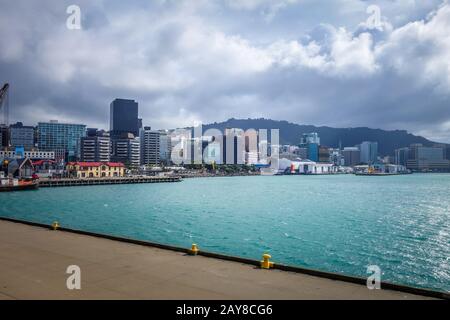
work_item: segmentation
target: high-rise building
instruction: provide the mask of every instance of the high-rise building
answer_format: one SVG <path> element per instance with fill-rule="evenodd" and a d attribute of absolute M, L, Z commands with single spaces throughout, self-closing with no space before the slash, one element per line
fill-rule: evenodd
<path fill-rule="evenodd" d="M 245 134 L 244 130 L 237 128 L 226 128 L 224 134 L 222 138 L 222 154 L 223 164 L 244 164 L 245 158 L 245 153 L 244 155 L 245 147 Z"/>
<path fill-rule="evenodd" d="M 407 162 L 409 157 L 409 148 L 407 147 L 403 148 L 397 149 L 395 151 L 395 164 L 398 165 L 407 166 Z"/>
<path fill-rule="evenodd" d="M 299 147 L 302 148 L 306 148 L 307 150 L 307 159 L 308 159 L 315 162 L 319 162 L 319 153 L 320 139 L 317 133 L 304 133 L 301 138 Z"/>
<path fill-rule="evenodd" d="M 360 151 L 358 147 L 346 147 L 342 152 L 342 153 L 344 160 L 344 165 L 347 166 L 351 166 L 349 167 L 355 166 L 361 163 L 360 158 Z"/>
<path fill-rule="evenodd" d="M 0 147 L 4 148 L 9 147 L 9 127 L 4 125 L 1 125 L 0 123 Z"/>
<path fill-rule="evenodd" d="M 312 143 L 315 144 L 320 145 L 320 138 L 318 134 L 319 133 L 303 133 L 300 142 L 300 144 L 308 144 Z"/>
<path fill-rule="evenodd" d="M 440 147 L 426 147 L 421 144 L 414 144 L 409 147 L 409 150 L 407 164 L 407 168 L 413 170 L 426 170 L 445 171 L 449 170 L 450 161 L 444 158 L 444 148 Z"/>
<path fill-rule="evenodd" d="M 330 161 L 330 150 L 328 147 L 324 146 L 319 146 L 318 157 L 319 162 L 325 163 L 329 163 Z"/>
<path fill-rule="evenodd" d="M 54 151 L 58 154 L 64 154 L 64 160 L 75 160 L 79 155 L 80 139 L 86 135 L 86 125 L 78 124 L 72 124 L 60 123 L 57 121 L 52 121 L 48 122 L 42 122 L 38 123 L 38 145 L 40 150 L 47 151 Z"/>
<path fill-rule="evenodd" d="M 378 143 L 376 142 L 372 142 L 366 141 L 361 143 L 360 148 L 360 159 L 361 163 L 368 164 L 373 164 L 377 163 L 378 153 Z"/>
<path fill-rule="evenodd" d="M 141 122 L 138 117 L 138 104 L 135 100 L 119 99 L 115 99 L 110 105 L 110 129 L 111 137 L 116 137 L 120 136 L 124 134 L 132 133 L 135 137 L 139 136 L 139 129 Z"/>
<path fill-rule="evenodd" d="M 116 136 L 111 138 L 112 148 L 111 161 L 123 163 L 127 166 L 138 167 L 140 164 L 140 157 L 141 159 L 140 150 L 140 139 L 129 132 L 128 134 L 123 134 L 120 136 Z"/>
<path fill-rule="evenodd" d="M 110 162 L 111 145 L 111 141 L 108 133 L 94 129 L 88 129 L 87 136 L 81 138 L 80 146 L 81 150 L 81 158 L 80 156 L 82 162 Z"/>
<path fill-rule="evenodd" d="M 141 164 L 142 165 L 160 165 L 160 131 L 151 130 L 151 127 L 145 127 L 141 130 L 140 137 Z"/>
<path fill-rule="evenodd" d="M 247 130 L 244 135 L 244 158 L 245 164 L 250 165 L 255 165 L 259 163 L 259 152 L 258 148 L 259 136 L 258 131 L 254 130 Z"/>
<path fill-rule="evenodd" d="M 27 150 L 34 148 L 35 144 L 35 128 L 31 126 L 24 126 L 20 121 L 15 124 L 10 126 L 10 145 L 13 147 L 22 147 Z"/>
<path fill-rule="evenodd" d="M 160 130 L 160 161 L 165 164 L 170 164 L 171 162 L 172 142 L 171 137 L 167 131 L 162 130 L 161 132 Z"/>

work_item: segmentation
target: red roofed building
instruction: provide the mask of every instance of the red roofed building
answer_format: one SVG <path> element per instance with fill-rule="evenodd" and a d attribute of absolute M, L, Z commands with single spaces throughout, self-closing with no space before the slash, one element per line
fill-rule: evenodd
<path fill-rule="evenodd" d="M 40 178 L 61 177 L 63 176 L 64 172 L 64 165 L 54 160 L 46 159 L 42 159 L 44 160 L 32 161 L 35 171 L 34 171 L 36 175 Z"/>
<path fill-rule="evenodd" d="M 69 162 L 66 167 L 67 171 L 71 177 L 84 178 L 91 178 L 114 177 L 123 177 L 125 172 L 125 167 L 123 163 L 113 162 Z"/>

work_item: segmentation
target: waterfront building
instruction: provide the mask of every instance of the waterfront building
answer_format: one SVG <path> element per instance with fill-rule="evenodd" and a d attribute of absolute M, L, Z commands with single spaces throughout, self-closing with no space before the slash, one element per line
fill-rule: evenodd
<path fill-rule="evenodd" d="M 34 173 L 40 178 L 42 178 L 63 177 L 64 173 L 64 165 L 54 160 L 50 160 L 44 159 L 46 160 L 42 160 L 32 161 L 32 162 L 34 169 Z"/>
<path fill-rule="evenodd" d="M 301 147 L 297 148 L 294 152 L 294 154 L 298 156 L 301 159 L 307 159 L 308 157 L 308 149 L 304 147 Z"/>
<path fill-rule="evenodd" d="M 449 160 L 450 160 L 450 145 L 448 144 L 435 144 L 434 147 L 439 147 L 443 149 L 444 155 L 444 159 Z"/>
<path fill-rule="evenodd" d="M 205 159 L 204 157 L 207 152 L 208 145 L 215 142 L 215 137 L 211 136 L 203 136 L 199 138 L 188 139 L 188 147 L 189 145 L 188 152 L 188 158 L 190 159 L 190 163 L 195 164 L 206 163 Z M 195 153 L 196 151 L 199 158 L 200 159 L 195 159 Z"/>
<path fill-rule="evenodd" d="M 31 178 L 34 172 L 34 168 L 32 162 L 29 158 L 23 158 L 19 159 L 14 159 L 8 162 L 7 169 L 7 176 L 10 176 L 16 178 L 22 179 L 26 179 Z"/>
<path fill-rule="evenodd" d="M 303 159 L 308 159 L 314 162 L 318 162 L 319 160 L 319 153 L 320 139 L 317 133 L 306 133 L 302 135 L 299 147 L 302 148 L 306 148 L 307 150 L 307 157 Z"/>
<path fill-rule="evenodd" d="M 403 148 L 397 149 L 395 151 L 395 164 L 398 165 L 407 166 L 407 162 L 409 158 L 409 148 L 407 147 Z"/>
<path fill-rule="evenodd" d="M 141 131 L 140 135 L 140 139 L 141 165 L 160 165 L 160 131 L 151 130 L 151 127 L 145 127 Z"/>
<path fill-rule="evenodd" d="M 329 162 L 334 164 L 336 166 L 344 166 L 345 164 L 344 159 L 342 155 L 341 149 L 337 148 L 330 148 L 329 151 L 330 155 L 330 159 Z"/>
<path fill-rule="evenodd" d="M 72 124 L 60 123 L 57 121 L 52 121 L 48 122 L 42 122 L 38 123 L 38 145 L 41 151 L 55 151 L 59 156 L 62 152 L 64 154 L 63 159 L 68 160 L 74 159 L 78 157 L 80 152 L 79 148 L 80 146 L 80 139 L 86 136 L 86 125 L 80 124 Z"/>
<path fill-rule="evenodd" d="M 387 164 L 395 164 L 395 157 L 390 156 L 386 156 L 382 158 L 381 161 L 382 163 Z"/>
<path fill-rule="evenodd" d="M 222 153 L 223 157 L 223 164 L 244 164 L 245 154 L 244 155 L 245 149 L 245 134 L 244 130 L 237 128 L 226 128 L 224 134 L 222 138 L 222 145 L 223 149 Z"/>
<path fill-rule="evenodd" d="M 286 174 L 303 174 L 314 175 L 331 174 L 337 172 L 337 167 L 330 163 L 318 163 L 313 161 L 307 160 L 296 160 L 292 161 L 288 159 L 282 158 L 279 161 L 279 173 L 281 174 L 285 173 Z"/>
<path fill-rule="evenodd" d="M 374 164 L 378 162 L 377 160 L 378 154 L 378 142 L 373 142 L 365 141 L 361 143 L 359 147 L 360 151 L 360 162 L 366 164 Z"/>
<path fill-rule="evenodd" d="M 24 126 L 20 121 L 15 124 L 10 126 L 10 145 L 13 147 L 22 147 L 27 150 L 31 149 L 35 147 L 35 128 L 32 126 Z"/>
<path fill-rule="evenodd" d="M 360 158 L 360 152 L 359 148 L 355 147 L 345 147 L 342 153 L 344 160 L 344 165 L 347 166 L 352 167 L 357 165 L 361 163 Z"/>
<path fill-rule="evenodd" d="M 299 159 L 298 155 L 293 153 L 287 152 L 282 152 L 279 154 L 279 158 L 281 159 L 284 158 L 282 159 L 287 159 L 291 161 L 297 160 Z"/>
<path fill-rule="evenodd" d="M 215 135 L 210 137 L 206 137 L 206 144 L 203 138 L 202 149 L 204 153 L 209 143 L 215 143 L 207 151 L 214 154 L 215 163 L 220 164 L 243 165 L 256 165 L 261 160 L 263 151 L 267 151 L 267 141 L 260 141 L 259 132 L 253 129 L 245 130 L 237 128 L 226 128 L 224 133 Z M 220 151 L 216 148 L 220 145 Z M 210 153 L 208 158 L 212 157 Z M 205 160 L 205 162 L 210 162 L 209 160 Z"/>
<path fill-rule="evenodd" d="M 259 140 L 259 134 L 257 130 L 252 129 L 244 132 L 244 142 L 243 159 L 245 164 L 248 165 L 255 165 L 260 162 L 259 161 L 260 157 L 259 156 L 258 144 Z"/>
<path fill-rule="evenodd" d="M 54 160 L 56 159 L 55 152 L 53 151 L 40 151 L 38 150 L 28 151 L 20 148 L 16 150 L 3 151 L 0 151 L 0 159 L 9 159 L 24 158 L 28 158 L 32 160 Z"/>
<path fill-rule="evenodd" d="M 80 160 L 83 162 L 110 162 L 111 146 L 111 140 L 108 133 L 94 129 L 88 129 L 86 137 L 82 137 L 80 141 L 80 145 L 81 153 Z"/>
<path fill-rule="evenodd" d="M 354 167 L 354 172 L 357 174 L 392 174 L 390 175 L 397 174 L 405 174 L 409 173 L 407 168 L 405 166 L 387 163 L 376 163 L 378 164 L 368 165 L 369 164 L 358 165 Z"/>
<path fill-rule="evenodd" d="M 421 144 L 412 144 L 409 148 L 407 164 L 407 168 L 416 171 L 430 170 L 433 171 L 448 171 L 450 167 L 450 161 L 444 158 L 444 148 L 440 147 L 426 147 Z"/>
<path fill-rule="evenodd" d="M 330 161 L 330 150 L 328 147 L 324 146 L 319 146 L 318 157 L 318 162 L 325 163 L 329 163 Z"/>
<path fill-rule="evenodd" d="M 138 104 L 135 100 L 121 99 L 116 99 L 110 103 L 110 129 L 111 137 L 119 137 L 125 134 L 132 133 L 135 137 L 139 136 L 139 131 L 143 121 L 138 119 Z"/>
<path fill-rule="evenodd" d="M 83 178 L 91 178 L 114 177 L 123 177 L 125 172 L 125 167 L 123 163 L 109 162 L 69 162 L 66 167 L 66 171 L 67 171 L 70 177 Z"/>
<path fill-rule="evenodd" d="M 126 134 L 122 134 L 121 136 L 116 136 L 111 138 L 112 148 L 111 161 L 116 162 L 120 162 L 126 165 L 126 166 L 139 167 L 141 158 L 140 151 L 140 141 L 139 137 L 134 137 L 134 135 L 130 133 Z"/>
<path fill-rule="evenodd" d="M 169 165 L 171 162 L 172 142 L 172 140 L 170 134 L 165 130 L 161 130 L 160 133 L 160 162 L 166 164 L 164 165 Z"/>
<path fill-rule="evenodd" d="M 309 143 L 306 145 L 307 151 L 307 159 L 312 160 L 310 161 L 318 162 L 319 160 L 319 145 L 315 143 Z"/>
<path fill-rule="evenodd" d="M 205 150 L 204 157 L 204 162 L 207 164 L 212 164 L 212 163 L 216 164 L 220 164 L 222 163 L 221 152 L 221 144 L 217 141 L 209 142 Z"/>
<path fill-rule="evenodd" d="M 191 138 L 192 134 L 191 130 L 177 129 L 170 132 L 170 138 L 172 147 L 171 148 L 171 157 L 170 155 L 171 162 L 177 165 L 187 164 L 191 164 L 190 145 L 188 149 L 188 142 Z"/>

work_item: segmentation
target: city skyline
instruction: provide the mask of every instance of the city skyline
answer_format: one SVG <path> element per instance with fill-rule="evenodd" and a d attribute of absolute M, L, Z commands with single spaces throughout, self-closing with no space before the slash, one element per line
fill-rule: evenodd
<path fill-rule="evenodd" d="M 117 97 L 136 99 L 140 105 L 140 117 L 155 129 L 173 128 L 189 126 L 196 121 L 207 123 L 233 118 L 266 118 L 333 127 L 369 127 L 389 130 L 402 129 L 438 142 L 450 142 L 450 80 L 448 75 L 450 46 L 447 22 L 450 17 L 449 1 L 436 0 L 425 3 L 377 0 L 372 3 L 380 9 L 380 20 L 377 26 L 369 26 L 371 14 L 366 1 L 340 1 L 324 6 L 322 1 L 254 1 L 172 2 L 131 1 L 125 6 L 116 1 L 91 3 L 82 0 L 77 3 L 81 9 L 81 30 L 69 30 L 66 26 L 68 1 L 30 3 L 21 1 L 5 4 L 0 15 L 0 82 L 10 82 L 11 123 L 19 120 L 26 124 L 58 118 L 61 122 L 86 123 L 91 127 L 108 128 L 106 114 L 111 100 Z"/>

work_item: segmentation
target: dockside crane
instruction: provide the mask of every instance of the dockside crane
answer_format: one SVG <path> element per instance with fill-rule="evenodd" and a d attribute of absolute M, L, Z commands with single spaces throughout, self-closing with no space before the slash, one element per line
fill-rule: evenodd
<path fill-rule="evenodd" d="M 8 95 L 9 91 L 9 87 L 10 87 L 8 83 L 6 83 L 0 90 L 0 125 L 3 125 L 8 126 L 9 124 L 9 99 Z"/>

